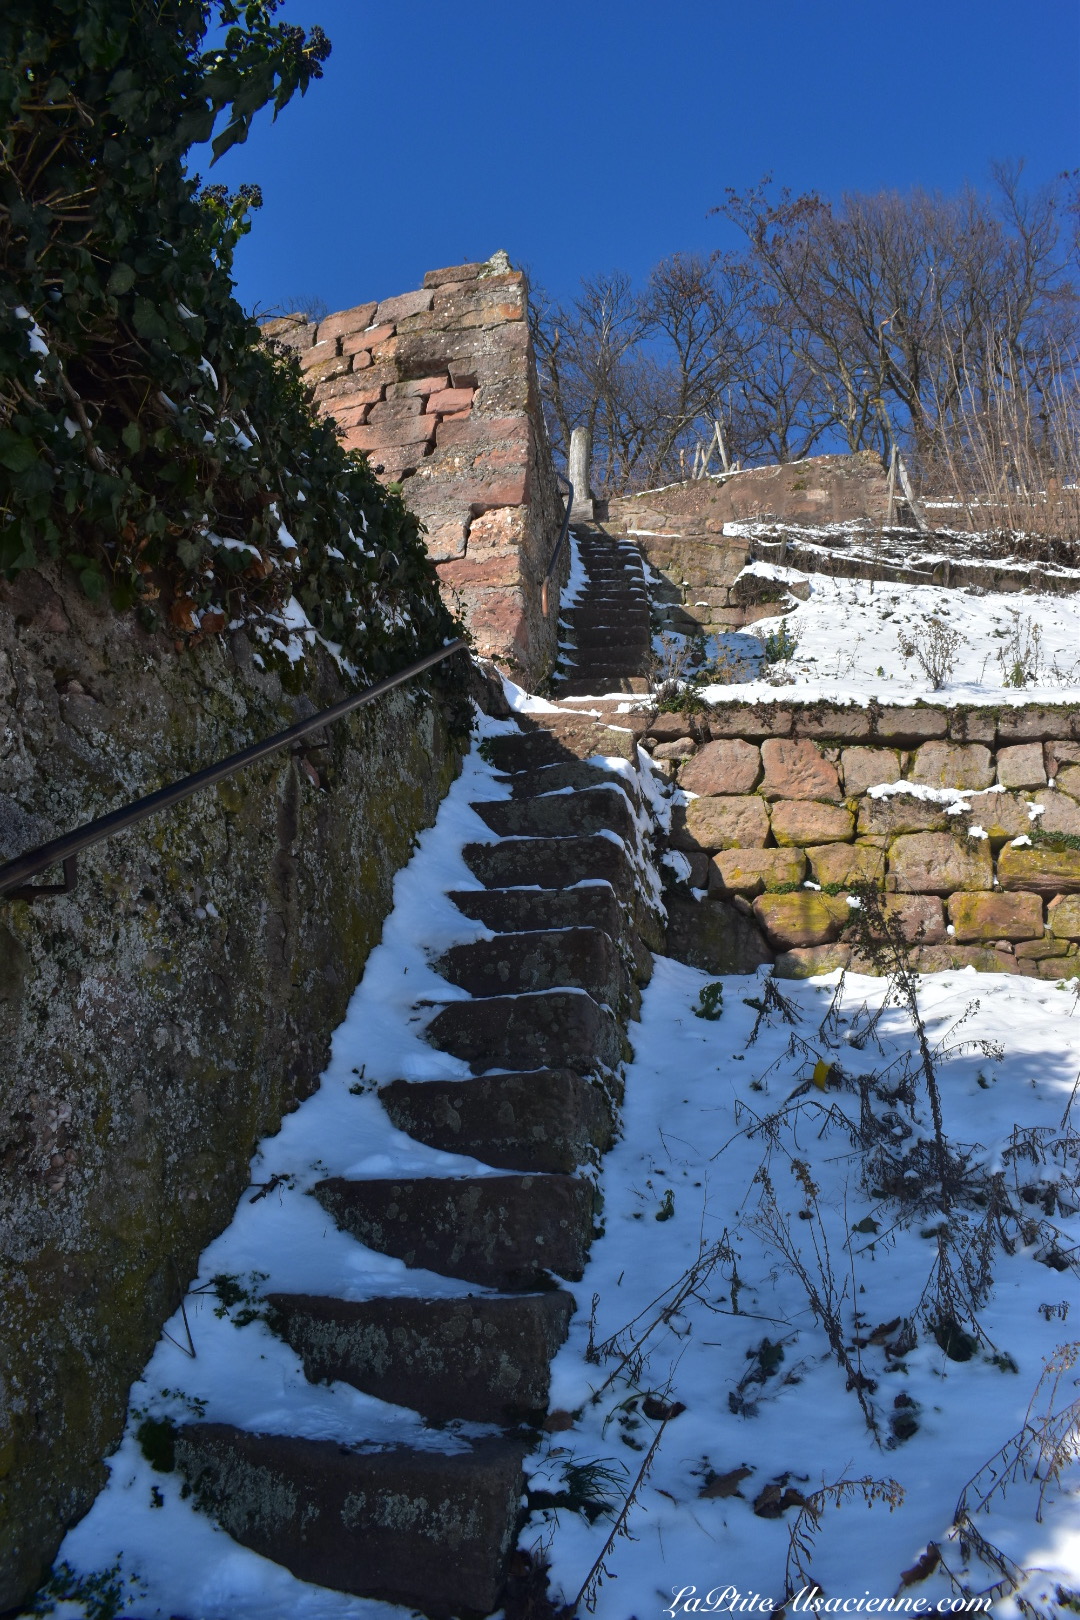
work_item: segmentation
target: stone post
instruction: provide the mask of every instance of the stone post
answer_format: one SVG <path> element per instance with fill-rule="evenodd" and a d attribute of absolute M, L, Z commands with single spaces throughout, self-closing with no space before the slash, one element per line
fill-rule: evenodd
<path fill-rule="evenodd" d="M 571 515 L 574 520 L 592 522 L 594 518 L 594 507 L 589 485 L 591 460 L 591 431 L 586 428 L 576 428 L 572 430 L 569 454 L 569 478 L 574 487 L 574 502 Z"/>

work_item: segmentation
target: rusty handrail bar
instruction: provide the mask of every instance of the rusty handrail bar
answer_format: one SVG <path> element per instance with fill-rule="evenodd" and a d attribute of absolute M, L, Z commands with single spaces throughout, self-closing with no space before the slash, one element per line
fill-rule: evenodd
<path fill-rule="evenodd" d="M 66 893 L 76 886 L 76 856 L 91 846 L 219 782 L 248 765 L 253 764 L 299 738 L 326 725 L 368 703 L 467 646 L 466 638 L 461 637 L 398 672 L 261 742 L 256 743 L 212 765 L 0 865 L 0 898 L 33 900 L 45 896 Z M 64 870 L 64 884 L 27 886 L 25 880 L 62 862 Z"/>
<path fill-rule="evenodd" d="M 552 552 L 542 585 L 542 597 L 541 601 L 542 615 L 546 620 L 549 612 L 549 583 L 554 571 L 569 528 L 571 513 L 575 497 L 574 485 L 560 473 L 555 475 L 566 485 L 568 492 L 565 511 L 559 535 Z"/>

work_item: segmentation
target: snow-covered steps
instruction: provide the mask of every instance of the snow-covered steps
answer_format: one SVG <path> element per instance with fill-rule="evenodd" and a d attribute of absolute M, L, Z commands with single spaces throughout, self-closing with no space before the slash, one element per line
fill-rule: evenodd
<path fill-rule="evenodd" d="M 647 690 L 644 672 L 650 644 L 650 610 L 641 556 L 634 544 L 617 540 L 597 530 L 580 530 L 577 534 L 577 555 L 589 579 L 585 588 L 562 618 L 572 641 L 555 682 L 559 695 Z"/>
<path fill-rule="evenodd" d="M 571 1281 L 581 1276 L 592 1233 L 595 1193 L 591 1181 L 566 1175 L 506 1175 L 471 1178 L 416 1178 L 406 1181 L 330 1178 L 317 1184 L 312 1192 L 340 1228 L 370 1248 L 414 1266 L 495 1289 L 530 1290 L 544 1284 L 550 1271 Z"/>
<path fill-rule="evenodd" d="M 175 1463 L 192 1488 L 196 1501 L 238 1542 L 285 1567 L 302 1580 L 421 1609 L 436 1620 L 463 1613 L 486 1614 L 495 1607 L 502 1588 L 506 1560 L 515 1539 L 527 1441 L 517 1438 L 484 1439 L 455 1452 L 392 1450 L 365 1453 L 325 1441 L 256 1433 L 220 1424 L 192 1424 L 179 1430 L 175 1443 Z"/>
<path fill-rule="evenodd" d="M 648 784 L 637 769 L 638 718 L 539 707 L 516 722 L 484 717 L 482 735 L 424 848 L 401 876 L 382 945 L 372 956 L 321 1088 L 264 1148 L 255 1197 L 243 1202 L 226 1240 L 228 1261 L 209 1259 L 194 1316 L 215 1284 L 241 1291 L 249 1326 L 214 1325 L 244 1340 L 229 1344 L 207 1400 L 202 1359 L 160 1378 L 147 1397 L 175 1458 L 178 1513 L 197 1507 L 238 1543 L 280 1566 L 269 1575 L 205 1523 L 223 1570 L 210 1601 L 202 1588 L 159 1610 L 233 1620 L 229 1569 L 277 1591 L 290 1575 L 319 1586 L 334 1615 L 345 1594 L 402 1604 L 438 1620 L 489 1613 L 499 1604 L 521 1510 L 523 1455 L 537 1442 L 549 1398 L 549 1363 L 566 1336 L 574 1300 L 565 1285 L 580 1280 L 596 1232 L 597 1164 L 616 1136 L 628 1035 L 661 933 L 649 846 Z M 273 1620 L 304 1609 L 272 1607 Z"/>
<path fill-rule="evenodd" d="M 379 1096 L 394 1125 L 417 1140 L 439 1150 L 474 1155 L 496 1168 L 534 1172 L 570 1172 L 611 1146 L 614 1128 L 613 1108 L 606 1090 L 598 1081 L 585 1079 L 568 1068 L 487 1075 L 464 1081 L 393 1082 L 380 1089 Z"/>
<path fill-rule="evenodd" d="M 522 798 L 472 805 L 492 831 L 506 838 L 583 836 L 599 832 L 614 833 L 623 838 L 633 835 L 634 819 L 627 797 L 620 793 L 598 786 L 557 793 L 547 792 L 538 797 Z"/>
<path fill-rule="evenodd" d="M 277 1332 L 300 1354 L 307 1377 L 314 1382 L 340 1380 L 384 1401 L 413 1408 L 437 1423 L 459 1419 L 499 1425 L 539 1424 L 548 1406 L 549 1362 L 565 1339 L 575 1300 L 565 1290 L 554 1290 L 536 1294 L 435 1299 L 388 1297 L 352 1302 L 307 1295 L 272 1295 L 268 1300 Z"/>
<path fill-rule="evenodd" d="M 489 1068 L 519 1069 L 552 1067 L 564 1063 L 585 1074 L 599 1065 L 614 1068 L 625 1056 L 622 1033 L 611 1010 L 582 990 L 565 989 L 527 994 L 482 998 L 450 1003 L 427 1025 L 427 1038 L 435 1047 L 467 1062 L 477 1074 Z"/>
<path fill-rule="evenodd" d="M 494 939 L 455 946 L 439 959 L 438 968 L 450 982 L 468 990 L 473 996 L 483 997 L 512 992 L 546 991 L 562 987 L 585 990 L 598 1002 L 616 1007 L 628 989 L 625 985 L 621 960 L 614 941 L 598 928 L 574 928 L 501 934 Z"/>

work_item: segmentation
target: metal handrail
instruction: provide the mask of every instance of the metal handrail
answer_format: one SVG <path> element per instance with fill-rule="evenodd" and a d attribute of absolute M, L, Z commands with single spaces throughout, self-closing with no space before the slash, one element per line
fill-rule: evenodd
<path fill-rule="evenodd" d="M 552 552 L 542 585 L 541 601 L 542 615 L 546 620 L 549 612 L 549 582 L 553 574 L 569 528 L 571 515 L 575 497 L 574 485 L 560 473 L 555 475 L 566 485 L 568 492 L 566 507 L 560 532 Z"/>
<path fill-rule="evenodd" d="M 467 646 L 467 640 L 463 636 L 387 678 L 278 733 L 193 774 L 0 865 L 0 898 L 29 900 L 70 892 L 77 880 L 76 857 L 87 848 L 219 782 L 248 765 L 253 764 L 299 738 L 359 708 Z M 27 886 L 25 880 L 62 862 L 64 870 L 64 884 Z"/>

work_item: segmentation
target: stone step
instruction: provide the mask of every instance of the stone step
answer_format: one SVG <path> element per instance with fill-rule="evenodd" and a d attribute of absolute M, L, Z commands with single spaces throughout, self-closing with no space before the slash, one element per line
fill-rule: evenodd
<path fill-rule="evenodd" d="M 543 728 L 523 728 L 520 732 L 486 739 L 485 755 L 500 773 L 509 774 L 603 756 L 635 760 L 635 737 L 631 727 L 622 725 L 621 717 L 615 717 L 611 727 L 591 717 L 560 711 L 549 716 L 550 724 Z"/>
<path fill-rule="evenodd" d="M 646 656 L 645 650 L 626 647 L 584 648 L 571 655 L 573 669 L 584 672 L 594 670 L 602 672 L 613 671 L 636 674 L 640 672 Z"/>
<path fill-rule="evenodd" d="M 331 1441 L 252 1433 L 221 1424 L 193 1424 L 177 1430 L 174 1448 L 176 1466 L 191 1487 L 196 1504 L 240 1544 L 283 1566 L 300 1580 L 359 1596 L 409 1606 L 437 1620 L 464 1613 L 487 1614 L 498 1606 L 517 1529 L 527 1441 L 513 1437 L 481 1440 L 453 1453 L 405 1448 L 363 1453 Z"/>
<path fill-rule="evenodd" d="M 390 1297 L 355 1302 L 310 1295 L 269 1295 L 270 1325 L 299 1355 L 310 1381 L 343 1381 L 377 1398 L 416 1410 L 434 1422 L 462 1420 L 500 1424 L 539 1423 L 547 1409 L 551 1359 L 566 1337 L 575 1300 L 563 1289 L 535 1295 L 421 1299 Z"/>
<path fill-rule="evenodd" d="M 504 933 L 493 939 L 454 946 L 433 964 L 442 976 L 478 998 L 568 988 L 585 989 L 596 1001 L 617 1007 L 623 994 L 623 973 L 616 945 L 607 933 L 591 928 L 572 928 L 563 930 Z"/>
<path fill-rule="evenodd" d="M 606 1151 L 613 1138 L 613 1113 L 604 1090 L 567 1069 L 541 1069 L 526 1072 L 491 1075 L 463 1081 L 392 1082 L 380 1088 L 379 1096 L 396 1128 L 438 1150 L 469 1154 L 496 1168 L 539 1173 L 569 1173 L 591 1158 L 593 1150 Z"/>
<path fill-rule="evenodd" d="M 588 678 L 570 677 L 559 688 L 559 697 L 584 696 L 601 696 L 616 692 L 631 694 L 642 694 L 649 691 L 649 681 L 641 676 L 593 674 Z"/>
<path fill-rule="evenodd" d="M 622 913 L 616 896 L 605 883 L 563 890 L 493 889 L 450 892 L 449 898 L 464 914 L 496 932 L 519 933 L 527 931 L 582 927 L 603 929 L 613 938 L 618 938 L 629 926 Z"/>
<path fill-rule="evenodd" d="M 475 1074 L 491 1069 L 519 1070 L 565 1065 L 586 1074 L 601 1066 L 614 1067 L 624 1055 L 622 1038 L 613 1014 L 581 990 L 554 990 L 528 994 L 479 998 L 447 1004 L 429 1023 L 424 1036 L 435 1047 L 469 1063 Z"/>
<path fill-rule="evenodd" d="M 510 840 L 494 844 L 470 844 L 463 847 L 463 857 L 470 870 L 488 889 L 506 889 L 527 886 L 543 889 L 568 888 L 578 883 L 601 881 L 611 884 L 618 895 L 630 899 L 635 887 L 634 873 L 626 851 L 610 838 L 597 836 L 577 839 L 534 839 Z"/>
<path fill-rule="evenodd" d="M 594 1190 L 589 1181 L 566 1175 L 502 1175 L 490 1177 L 359 1180 L 332 1177 L 317 1184 L 311 1191 L 341 1229 L 374 1250 L 402 1260 L 406 1266 L 426 1269 L 495 1289 L 530 1290 L 547 1282 L 550 1271 L 573 1281 L 581 1278 L 592 1233 Z"/>
<path fill-rule="evenodd" d="M 636 639 L 631 636 L 628 627 L 618 624 L 604 626 L 594 623 L 583 623 L 574 633 L 576 648 L 581 649 L 595 647 L 623 646 L 636 645 L 639 641 L 642 651 L 649 647 L 649 637 L 647 627 L 643 628 Z"/>
<path fill-rule="evenodd" d="M 569 760 L 563 763 L 517 773 L 504 778 L 510 787 L 512 798 L 518 800 L 535 798 L 548 793 L 561 792 L 568 788 L 576 790 L 597 787 L 624 794 L 635 807 L 640 803 L 640 795 L 636 784 L 631 778 L 586 761 Z"/>
<path fill-rule="evenodd" d="M 533 798 L 474 802 L 471 807 L 492 831 L 503 837 L 583 837 L 608 829 L 629 840 L 635 836 L 635 821 L 628 800 L 623 794 L 605 787 L 597 787 Z"/>

